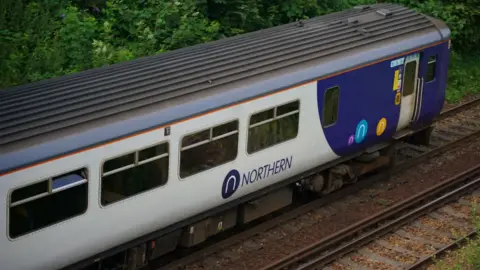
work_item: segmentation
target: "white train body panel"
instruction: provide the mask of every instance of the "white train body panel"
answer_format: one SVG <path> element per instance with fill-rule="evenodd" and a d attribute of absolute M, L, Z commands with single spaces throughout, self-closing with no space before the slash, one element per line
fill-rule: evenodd
<path fill-rule="evenodd" d="M 165 138 L 162 129 L 149 132 L 75 154 L 3 176 L 0 182 L 1 195 L 5 199 L 0 214 L 4 217 L 8 217 L 8 208 L 7 203 L 11 190 L 43 179 L 83 167 L 88 168 L 88 207 L 86 213 L 15 239 L 9 239 L 7 234 L 3 234 L 0 241 L 0 263 L 2 270 L 47 269 L 60 268 L 146 234 L 160 229 L 258 190 L 322 164 L 338 158 L 328 145 L 321 127 L 318 114 L 316 81 L 288 91 L 284 91 L 174 124 L 171 128 L 171 134 Z M 100 197 L 101 168 L 105 160 L 158 143 L 169 141 L 170 161 L 168 184 L 106 206 L 101 206 Z M 239 120 L 239 141 L 237 158 L 233 161 L 199 173 L 183 179 L 179 179 L 180 141 L 184 135 L 235 119 Z M 251 114 L 284 103 L 293 101 L 300 100 L 300 121 L 298 134 L 296 138 L 263 150 L 251 155 L 247 154 L 248 121 Z M 229 199 L 223 199 L 221 195 L 222 182 L 230 170 L 235 169 L 242 173 L 291 156 L 291 167 L 255 182 L 241 186 Z M 7 232 L 8 218 L 0 226 L 0 231 Z"/>

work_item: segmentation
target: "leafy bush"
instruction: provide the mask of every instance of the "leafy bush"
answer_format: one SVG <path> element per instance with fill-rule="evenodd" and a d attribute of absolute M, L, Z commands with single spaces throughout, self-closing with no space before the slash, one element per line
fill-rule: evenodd
<path fill-rule="evenodd" d="M 480 78 L 480 54 L 471 54 L 467 56 L 465 55 L 463 56 L 455 52 L 453 52 L 451 56 L 451 62 L 450 62 L 448 83 L 446 97 L 448 101 L 455 102 L 459 100 L 466 95 L 471 94 L 480 94 L 480 81 L 477 79 Z"/>

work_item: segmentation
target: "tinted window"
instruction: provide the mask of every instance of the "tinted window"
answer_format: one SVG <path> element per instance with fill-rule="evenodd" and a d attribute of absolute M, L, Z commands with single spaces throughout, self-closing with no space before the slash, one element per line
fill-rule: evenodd
<path fill-rule="evenodd" d="M 251 116 L 249 126 L 247 150 L 248 153 L 253 153 L 272 146 L 294 138 L 297 136 L 299 123 L 299 101 L 288 103 L 274 108 L 259 112 Z"/>
<path fill-rule="evenodd" d="M 13 191 L 11 195 L 9 217 L 9 234 L 12 239 L 17 237 L 57 223 L 81 214 L 86 211 L 88 203 L 88 185 L 86 169 L 80 170 L 57 176 L 51 178 Z"/>
<path fill-rule="evenodd" d="M 407 63 L 405 67 L 404 78 L 403 92 L 403 96 L 407 96 L 412 94 L 414 92 L 417 62 L 416 61 L 412 61 L 412 62 Z"/>
<path fill-rule="evenodd" d="M 101 187 L 101 199 L 102 205 L 107 205 L 124 199 L 166 184 L 168 177 L 169 158 L 168 147 L 168 143 L 163 143 L 109 160 L 104 163 Z"/>
<path fill-rule="evenodd" d="M 115 170 L 129 166 L 133 166 L 135 162 L 135 155 L 136 154 L 133 153 L 126 155 L 109 160 L 106 161 L 103 166 L 103 172 L 107 172 Z"/>
<path fill-rule="evenodd" d="M 11 195 L 11 203 L 13 203 L 33 197 L 39 195 L 46 193 L 48 193 L 48 186 L 49 182 L 47 181 L 43 181 L 23 188 L 21 188 L 13 191 Z"/>
<path fill-rule="evenodd" d="M 210 139 L 210 129 L 207 129 L 184 137 L 182 141 L 182 147 L 193 145 L 204 142 L 208 142 Z"/>
<path fill-rule="evenodd" d="M 426 77 L 426 82 L 429 82 L 434 80 L 435 79 L 436 67 L 436 55 L 432 56 L 430 56 L 428 60 L 427 72 Z"/>
<path fill-rule="evenodd" d="M 325 97 L 324 103 L 323 114 L 323 127 L 326 127 L 332 125 L 337 122 L 338 117 L 339 99 L 339 95 L 340 87 L 336 86 L 326 90 L 324 97 Z"/>
<path fill-rule="evenodd" d="M 250 125 L 273 119 L 275 114 L 274 113 L 275 109 L 273 107 L 272 109 L 266 110 L 255 114 L 251 116 L 250 121 Z"/>
<path fill-rule="evenodd" d="M 276 116 L 278 117 L 287 114 L 295 113 L 298 112 L 299 108 L 299 102 L 297 101 L 295 102 L 290 103 L 277 107 L 276 110 Z"/>
<path fill-rule="evenodd" d="M 168 145 L 169 144 L 166 143 L 162 144 L 145 149 L 139 151 L 138 153 L 139 157 L 138 156 L 139 162 L 140 162 L 164 155 L 167 155 L 168 153 Z"/>
<path fill-rule="evenodd" d="M 238 120 L 230 122 L 207 129 L 184 137 L 182 141 L 182 146 L 180 155 L 180 177 L 184 178 L 201 172 L 223 164 L 233 160 L 236 158 L 238 149 Z"/>

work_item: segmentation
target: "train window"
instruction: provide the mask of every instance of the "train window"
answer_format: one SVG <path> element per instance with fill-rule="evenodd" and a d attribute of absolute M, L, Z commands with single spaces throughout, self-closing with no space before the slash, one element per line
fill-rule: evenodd
<path fill-rule="evenodd" d="M 250 121 L 250 125 L 252 125 L 263 122 L 274 118 L 274 108 L 271 109 L 257 113 L 251 116 Z"/>
<path fill-rule="evenodd" d="M 295 101 L 280 106 L 253 114 L 250 119 L 248 137 L 247 152 L 250 154 L 297 137 L 299 124 L 299 101 Z"/>
<path fill-rule="evenodd" d="M 124 199 L 141 193 L 146 191 L 166 184 L 168 177 L 169 158 L 168 143 L 163 143 L 151 147 L 108 160 L 103 165 L 103 169 L 101 189 L 101 201 L 102 205 L 107 205 Z"/>
<path fill-rule="evenodd" d="M 185 136 L 182 140 L 180 162 L 180 177 L 184 178 L 201 172 L 226 163 L 235 159 L 238 151 L 238 131 L 239 125 L 238 120 L 236 120 Z"/>
<path fill-rule="evenodd" d="M 57 223 L 73 217 L 82 214 L 86 211 L 88 203 L 88 181 L 86 168 L 53 177 L 38 183 L 17 189 L 12 192 L 10 197 L 9 226 L 9 235 L 12 239 L 23 235 Z"/>
<path fill-rule="evenodd" d="M 340 88 L 337 86 L 329 88 L 325 92 L 324 98 L 323 119 L 323 127 L 327 127 L 332 125 L 336 123 L 338 118 L 339 98 L 339 94 Z"/>
<path fill-rule="evenodd" d="M 103 172 L 110 172 L 115 170 L 119 170 L 131 168 L 134 166 L 135 162 L 135 153 L 131 153 L 126 155 L 109 160 L 106 161 L 103 166 Z"/>
<path fill-rule="evenodd" d="M 43 194 L 48 192 L 48 181 L 44 181 L 22 188 L 13 191 L 11 195 L 11 203 L 19 202 L 20 201 L 39 195 Z"/>
<path fill-rule="evenodd" d="M 417 62 L 415 61 L 411 61 L 413 62 L 409 62 L 405 65 L 404 80 L 403 92 L 403 96 L 407 96 L 412 94 L 414 92 L 415 84 L 416 70 L 417 66 Z"/>
<path fill-rule="evenodd" d="M 434 55 L 429 57 L 428 62 L 426 78 L 426 82 L 429 82 L 434 80 L 435 79 L 436 67 L 436 55 Z"/>
<path fill-rule="evenodd" d="M 146 161 L 157 157 L 161 154 L 168 154 L 168 144 L 166 143 L 158 145 L 156 145 L 156 146 L 141 150 L 140 150 L 138 156 L 139 162 L 144 161 Z"/>

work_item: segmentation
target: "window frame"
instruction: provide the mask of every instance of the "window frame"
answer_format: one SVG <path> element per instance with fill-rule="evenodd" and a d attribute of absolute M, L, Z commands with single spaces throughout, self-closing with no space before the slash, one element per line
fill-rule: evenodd
<path fill-rule="evenodd" d="M 425 83 L 430 83 L 436 81 L 437 76 L 436 75 L 437 72 L 438 54 L 431 54 L 427 59 L 427 65 L 425 75 Z M 428 75 L 429 65 L 432 63 L 434 63 L 433 77 L 434 78 L 430 80 L 426 80 L 428 79 Z M 434 61 L 430 60 L 430 57 L 434 57 Z"/>
<path fill-rule="evenodd" d="M 155 190 L 167 186 L 170 179 L 171 163 L 170 156 L 171 158 L 171 144 L 169 140 L 163 140 L 163 141 L 154 143 L 140 148 L 109 157 L 110 158 L 103 158 L 100 163 L 99 178 L 98 199 L 98 203 L 101 208 L 106 208 L 121 202 L 137 197 L 139 195 L 154 191 Z M 168 167 L 167 178 L 165 184 L 157 186 L 152 188 L 135 194 L 113 202 L 106 204 L 102 204 L 102 197 L 103 177 L 107 176 L 126 170 L 160 159 L 165 157 L 169 157 L 168 164 L 167 169 Z M 104 167 L 105 163 L 111 160 L 134 153 L 134 163 L 109 171 L 104 174 Z M 166 143 L 167 145 L 167 153 L 140 161 L 139 160 L 139 152 Z"/>
<path fill-rule="evenodd" d="M 88 165 L 82 165 L 84 166 L 79 166 L 74 169 L 62 170 L 64 171 L 53 174 L 53 176 L 36 178 L 40 179 L 14 188 L 10 188 L 6 197 L 6 235 L 9 241 L 17 241 L 33 234 L 38 233 L 54 226 L 67 222 L 84 215 L 88 210 L 90 206 L 89 190 L 90 188 L 89 184 L 90 180 L 90 169 Z M 87 184 L 86 191 L 86 208 L 81 212 L 64 219 L 54 222 L 50 224 L 17 236 L 12 238 L 10 231 L 11 208 L 23 204 L 62 192 L 71 188 L 79 186 L 84 184 Z M 47 192 L 44 192 L 25 199 L 19 200 L 12 203 L 12 196 L 15 191 L 37 184 L 48 181 Z M 82 181 L 64 186 L 55 190 L 52 189 L 53 178 L 70 174 L 77 171 L 82 171 L 85 176 Z"/>
<path fill-rule="evenodd" d="M 336 85 L 329 87 L 324 91 L 323 98 L 321 123 L 323 129 L 331 127 L 337 124 L 338 122 L 339 115 L 340 109 L 340 93 L 341 89 L 339 85 L 337 83 Z M 334 122 L 327 125 L 325 125 L 325 120 L 324 122 L 325 116 L 325 112 L 326 96 L 328 91 L 336 88 L 338 88 L 338 92 L 337 107 L 336 117 Z"/>
<path fill-rule="evenodd" d="M 177 174 L 178 180 L 182 181 L 186 180 L 191 177 L 211 170 L 216 168 L 233 162 L 237 160 L 238 158 L 240 143 L 240 135 L 241 123 L 239 118 L 232 118 L 232 119 L 224 121 L 211 125 L 207 128 L 198 129 L 198 130 L 186 133 L 182 135 L 178 141 L 178 147 Z M 238 134 L 236 152 L 235 156 L 232 160 L 219 164 L 215 166 L 199 172 L 194 173 L 184 177 L 181 177 L 181 163 L 182 151 L 191 149 L 196 147 L 201 146 L 213 141 L 217 140 L 222 139 L 235 134 Z M 209 141 L 205 140 L 188 145 L 184 147 L 182 146 L 184 138 L 192 135 L 198 133 L 206 131 L 209 130 Z M 237 122 L 237 127 L 236 131 L 231 131 L 227 133 L 214 137 L 213 137 L 213 129 L 220 126 L 227 124 L 233 122 Z"/>
<path fill-rule="evenodd" d="M 300 121 L 301 101 L 299 97 L 294 99 L 286 102 L 280 103 L 277 105 L 270 106 L 260 110 L 255 111 L 249 114 L 247 118 L 246 138 L 245 143 L 245 152 L 247 156 L 251 156 L 256 154 L 260 152 L 277 146 L 297 138 L 300 132 Z M 249 137 L 250 128 L 253 128 L 265 124 L 287 117 L 294 114 L 298 114 L 298 123 L 296 136 L 278 143 L 276 143 L 262 149 L 249 153 L 248 149 L 250 136 Z M 273 117 L 263 121 L 250 125 L 251 120 L 252 116 L 257 114 L 271 110 L 272 108 L 274 111 Z M 298 102 L 298 109 L 294 111 L 284 114 L 279 117 L 276 117 L 277 108 L 294 102 Z"/>

